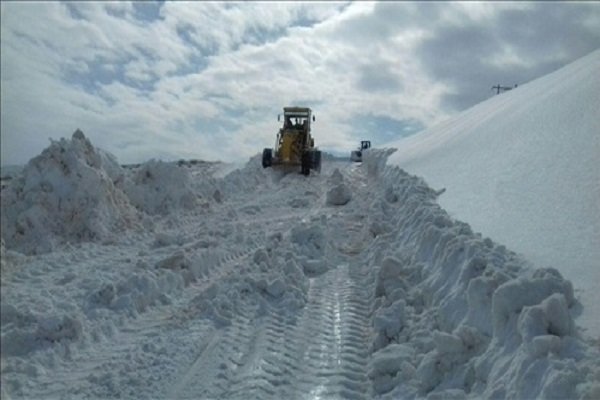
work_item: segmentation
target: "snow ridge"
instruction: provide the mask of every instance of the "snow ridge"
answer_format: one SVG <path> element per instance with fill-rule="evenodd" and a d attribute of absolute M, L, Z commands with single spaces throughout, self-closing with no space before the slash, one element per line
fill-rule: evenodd
<path fill-rule="evenodd" d="M 535 266 L 556 268 L 575 285 L 583 310 L 577 321 L 591 340 L 600 340 L 600 267 L 600 119 L 597 114 L 600 106 L 600 48 L 561 69 L 485 101 L 436 126 L 389 144 L 399 150 L 389 158 L 391 163 L 425 179 L 431 186 L 449 189 L 439 200 L 440 205 L 456 218 L 468 222 L 472 228 L 523 255 Z"/>
<path fill-rule="evenodd" d="M 467 224 L 453 220 L 436 203 L 436 192 L 426 186 L 422 179 L 408 175 L 398 167 L 387 167 L 372 186 L 380 192 L 372 204 L 373 214 L 391 225 L 386 234 L 377 237 L 368 252 L 373 271 L 375 301 L 373 323 L 376 335 L 372 345 L 371 372 L 374 392 L 385 398 L 481 398 L 550 398 L 595 398 L 600 394 L 598 351 L 578 338 L 571 316 L 575 302 L 572 285 L 553 269 L 529 270 L 526 262 L 502 246 L 473 232 Z M 374 157 L 377 164 L 390 153 L 374 150 L 366 157 Z"/>

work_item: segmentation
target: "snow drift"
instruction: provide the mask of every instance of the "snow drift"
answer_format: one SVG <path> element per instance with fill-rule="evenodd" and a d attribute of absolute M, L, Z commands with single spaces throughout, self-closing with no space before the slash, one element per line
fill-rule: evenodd
<path fill-rule="evenodd" d="M 58 243 L 67 241 L 116 240 L 115 234 L 126 229 L 139 227 L 140 219 L 127 197 L 116 185 L 123 174 L 115 159 L 107 153 L 94 147 L 81 131 L 77 129 L 71 140 L 64 139 L 53 141 L 49 147 L 27 164 L 19 178 L 12 181 L 2 192 L 1 206 L 2 218 L 2 236 L 8 247 L 27 253 L 50 252 Z"/>
<path fill-rule="evenodd" d="M 58 244 L 89 242 L 115 242 L 127 230 L 152 230 L 152 215 L 165 215 L 182 210 L 206 209 L 211 204 L 222 200 L 218 187 L 208 173 L 196 180 L 185 166 L 176 163 L 151 160 L 139 166 L 126 168 L 119 165 L 114 156 L 93 146 L 81 131 L 77 130 L 70 140 L 64 138 L 54 142 L 37 157 L 33 158 L 16 178 L 10 181 L 2 191 L 2 236 L 9 248 L 28 254 L 51 252 Z"/>
<path fill-rule="evenodd" d="M 373 266 L 374 293 L 375 297 L 373 323 L 375 334 L 370 375 L 374 385 L 374 392 L 388 398 L 411 398 L 428 396 L 432 398 L 550 398 L 594 398 L 600 394 L 597 374 L 600 363 L 585 354 L 594 350 L 578 337 L 572 319 L 575 303 L 572 285 L 554 269 L 528 270 L 526 261 L 504 247 L 473 232 L 467 224 L 454 220 L 436 204 L 437 193 L 426 186 L 422 180 L 411 176 L 396 167 L 387 167 L 381 174 L 377 186 L 379 198 L 371 206 L 380 212 L 392 227 L 391 233 L 378 237 L 369 250 L 368 260 Z M 379 163 L 388 155 L 373 148 L 370 155 Z"/>
<path fill-rule="evenodd" d="M 389 162 L 422 177 L 433 187 L 447 189 L 438 201 L 452 216 L 467 222 L 476 230 L 522 254 L 537 266 L 555 268 L 575 283 L 584 307 L 583 314 L 577 321 L 587 329 L 587 335 L 600 338 L 600 300 L 598 296 L 600 277 L 600 121 L 597 114 L 600 107 L 600 49 L 555 72 L 490 99 L 439 125 L 411 137 L 387 144 L 398 149 Z"/>

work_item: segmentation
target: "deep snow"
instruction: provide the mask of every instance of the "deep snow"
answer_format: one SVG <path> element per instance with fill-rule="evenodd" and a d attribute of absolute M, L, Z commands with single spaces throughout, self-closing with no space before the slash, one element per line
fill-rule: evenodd
<path fill-rule="evenodd" d="M 259 155 L 237 170 L 219 163 L 166 163 L 155 160 L 125 169 L 78 131 L 70 138 L 54 142 L 2 190 L 1 371 L 2 398 L 391 398 L 600 398 L 600 354 L 596 346 L 580 337 L 574 318 L 578 305 L 573 286 L 554 269 L 531 269 L 523 258 L 449 216 L 436 202 L 441 193 L 428 187 L 423 180 L 385 163 L 394 149 L 370 149 L 362 164 L 324 162 L 322 173 L 308 177 L 261 168 Z"/>
<path fill-rule="evenodd" d="M 167 163 L 155 160 L 125 169 L 111 155 L 93 146 L 80 130 L 69 139 L 55 141 L 1 189 L 1 398 L 483 398 L 600 398 L 600 358 L 596 338 L 598 268 L 599 124 L 593 113 L 599 108 L 598 51 L 559 71 L 483 103 L 451 121 L 398 144 L 399 149 L 370 149 L 360 165 L 326 159 L 321 173 L 307 177 L 262 169 L 258 155 L 241 166 L 199 162 Z M 424 177 L 436 188 L 388 163 L 388 159 Z M 458 216 L 494 239 L 482 237 Z M 574 286 L 560 274 L 573 278 Z"/>
<path fill-rule="evenodd" d="M 575 320 L 586 329 L 586 335 L 600 341 L 600 119 L 598 115 L 600 102 L 600 49 L 555 72 L 490 99 L 431 129 L 388 145 L 398 149 L 389 162 L 423 178 L 434 188 L 447 188 L 438 201 L 453 217 L 468 222 L 472 228 L 522 254 L 536 266 L 555 268 L 574 283 L 577 296 L 583 304 L 582 315 Z"/>

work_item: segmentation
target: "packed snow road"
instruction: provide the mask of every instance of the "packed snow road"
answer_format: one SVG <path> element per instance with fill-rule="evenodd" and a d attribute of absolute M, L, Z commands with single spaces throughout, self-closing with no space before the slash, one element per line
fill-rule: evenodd
<path fill-rule="evenodd" d="M 328 218 L 338 220 L 337 230 L 347 224 L 350 232 L 354 223 L 325 205 L 325 174 L 305 178 L 298 174 L 264 171 L 257 188 L 246 194 L 238 185 L 248 184 L 248 176 L 240 176 L 241 181 L 223 185 L 219 195 L 240 192 L 211 204 L 211 211 L 174 212 L 154 220 L 153 232 L 142 231 L 123 235 L 123 244 L 66 246 L 66 250 L 58 250 L 33 260 L 25 260 L 15 252 L 13 264 L 32 263 L 31 271 L 10 271 L 14 284 L 42 274 L 57 275 L 56 282 L 70 283 L 79 274 L 90 276 L 86 281 L 92 287 L 94 278 L 99 281 L 96 297 L 115 292 L 109 299 L 99 298 L 98 302 L 125 313 L 115 320 L 93 321 L 91 343 L 81 343 L 75 352 L 66 345 L 48 366 L 14 370 L 15 380 L 3 380 L 3 393 L 16 397 L 98 397 L 129 396 L 171 398 L 226 398 L 303 397 L 307 394 L 344 397 L 363 398 L 367 392 L 366 362 L 369 343 L 367 293 L 343 256 L 335 256 L 336 250 L 326 239 L 329 234 L 313 227 Z M 147 277 L 137 277 L 115 288 L 110 282 L 121 278 L 109 266 L 134 262 L 139 269 L 152 266 L 182 273 L 184 284 L 172 282 L 181 292 L 167 291 L 168 296 L 157 292 L 170 284 L 158 283 L 155 288 Z M 304 261 L 307 275 L 296 264 L 290 264 L 292 281 L 268 280 L 274 273 L 267 271 L 240 271 L 241 265 L 269 262 L 270 252 L 285 252 L 294 260 Z M 276 248 L 284 236 L 302 224 L 310 227 L 295 231 L 300 249 L 316 233 L 317 247 L 307 250 L 320 253 L 313 259 L 291 253 L 289 245 Z M 136 286 L 138 297 L 129 303 L 114 298 L 120 292 L 135 291 L 125 285 Z M 266 278 L 252 283 L 263 290 L 270 302 L 256 296 L 257 287 L 244 287 L 244 280 L 260 279 L 263 274 Z M 341 236 L 331 232 L 337 246 L 351 246 L 340 241 Z M 29 293 L 16 296 L 25 302 L 35 302 Z M 204 180 L 207 175 L 196 169 L 191 174 Z M 289 301 L 290 284 L 299 298 Z M 238 296 L 233 304 L 226 304 L 232 291 Z M 8 334 L 6 346 L 17 347 Z M 8 283 L 3 293 L 15 294 Z M 86 314 L 98 314 L 98 309 L 87 309 Z M 14 372 L 9 366 L 3 370 L 8 375 Z M 146 199 L 145 208 L 156 205 Z M 351 166 L 343 162 L 342 170 Z"/>
<path fill-rule="evenodd" d="M 349 275 L 347 264 L 327 272 L 319 279 L 310 279 L 307 303 L 296 318 L 288 321 L 275 311 L 264 317 L 256 319 L 241 315 L 201 352 L 190 368 L 174 383 L 166 398 L 309 398 L 365 398 L 368 391 L 366 368 L 368 337 L 367 306 L 355 297 L 361 290 Z M 246 315 L 255 315 L 255 310 L 249 307 Z"/>
<path fill-rule="evenodd" d="M 356 265 L 351 269 L 348 263 L 337 265 L 323 265 L 343 259 L 327 241 L 326 237 L 337 236 L 332 232 L 324 232 L 325 255 L 322 265 L 315 264 L 317 277 L 309 277 L 306 283 L 306 304 L 293 314 L 281 304 L 269 304 L 266 310 L 260 310 L 264 305 L 249 296 L 241 305 L 231 324 L 205 345 L 190 366 L 183 369 L 166 393 L 167 398 L 364 398 L 368 392 L 366 369 L 369 343 L 368 294 L 364 287 L 364 276 Z M 325 196 L 322 176 L 313 176 L 311 180 L 295 174 L 283 176 L 278 172 L 272 172 L 279 184 L 288 188 L 287 193 L 279 188 L 264 191 L 253 203 L 263 205 L 252 209 L 252 217 L 244 217 L 244 223 L 261 221 L 266 230 L 263 234 L 276 238 L 303 222 L 333 219 L 341 221 L 337 228 L 344 228 L 344 217 L 322 205 Z M 278 211 L 279 205 L 294 204 L 299 188 L 310 195 L 309 199 L 315 205 L 307 204 L 300 212 Z M 247 209 L 247 201 L 242 201 L 235 208 Z M 270 294 L 278 297 L 280 289 L 273 288 Z"/>
<path fill-rule="evenodd" d="M 435 203 L 442 190 L 434 191 L 421 180 L 385 163 L 391 151 L 372 149 L 361 164 L 325 161 L 321 173 L 309 176 L 262 169 L 258 156 L 230 173 L 220 174 L 221 164 L 151 162 L 124 169 L 77 131 L 71 139 L 54 142 L 2 191 L 2 398 L 270 399 L 467 398 L 600 398 L 600 370 L 598 348 L 580 338 L 572 317 L 578 306 L 571 284 L 552 269 L 532 270 L 520 256 L 472 231 L 467 224 L 452 219 Z"/>

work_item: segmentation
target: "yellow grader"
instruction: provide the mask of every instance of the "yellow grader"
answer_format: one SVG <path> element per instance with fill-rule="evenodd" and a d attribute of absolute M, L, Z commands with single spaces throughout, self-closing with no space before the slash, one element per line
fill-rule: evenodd
<path fill-rule="evenodd" d="M 311 119 L 314 123 L 315 119 L 310 108 L 304 107 L 283 107 L 283 114 L 284 121 L 283 126 L 278 132 L 274 152 L 272 148 L 264 148 L 262 156 L 262 164 L 263 168 L 274 166 L 286 166 L 296 167 L 300 166 L 300 172 L 307 177 L 312 169 L 320 172 L 321 166 L 321 152 L 314 147 L 314 140 L 311 134 Z M 281 121 L 281 115 L 278 115 L 278 121 Z"/>

